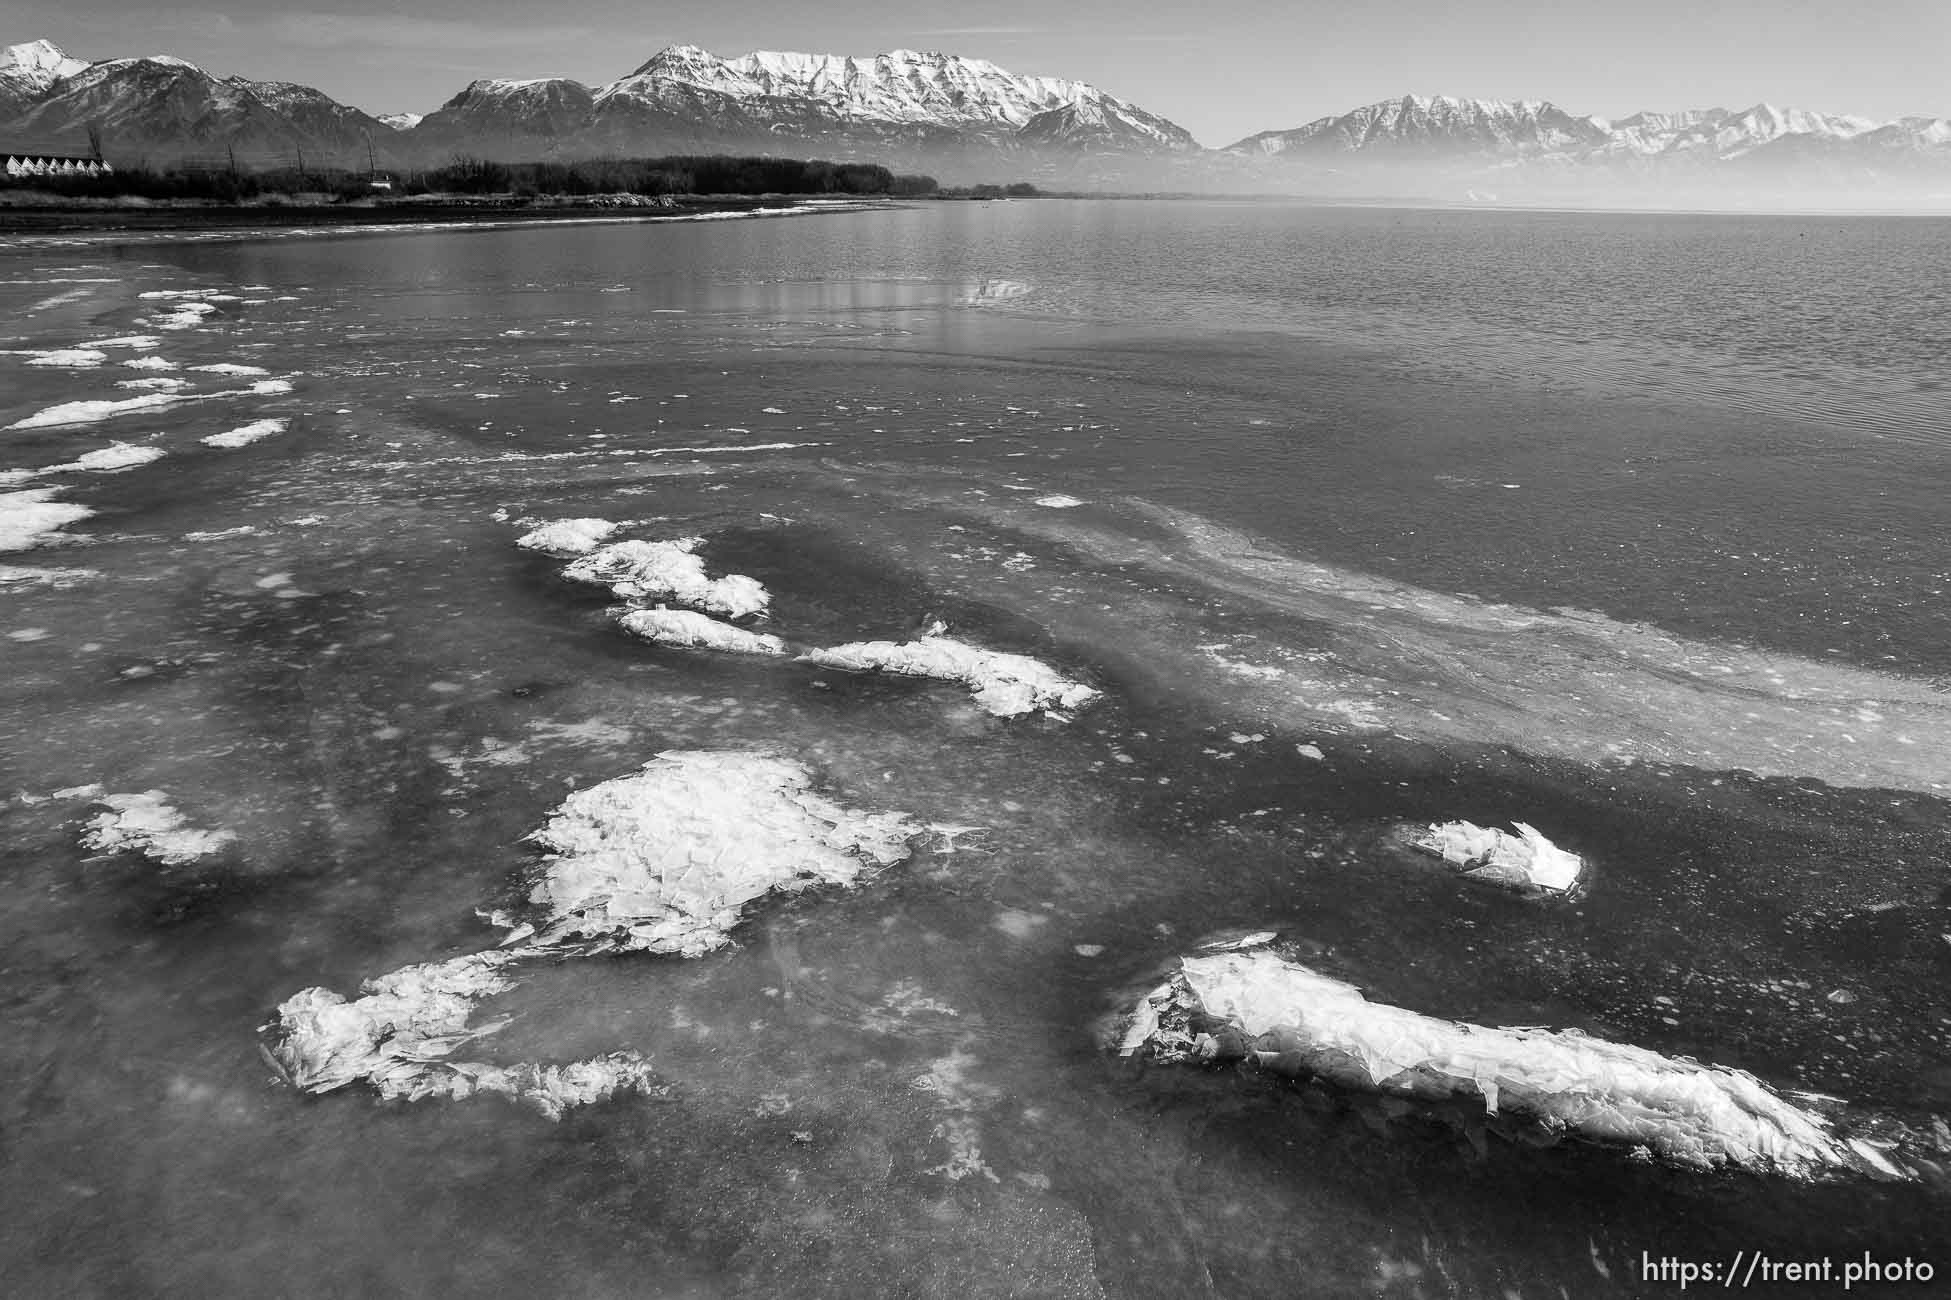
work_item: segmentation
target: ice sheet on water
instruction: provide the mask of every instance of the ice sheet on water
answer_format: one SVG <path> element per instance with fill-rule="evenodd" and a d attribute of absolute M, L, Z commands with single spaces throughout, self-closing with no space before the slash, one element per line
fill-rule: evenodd
<path fill-rule="evenodd" d="M 226 432 L 204 436 L 200 441 L 205 445 L 226 449 L 240 448 L 284 432 L 289 426 L 289 418 L 269 418 L 254 422 Z"/>
<path fill-rule="evenodd" d="M 25 365 L 39 367 L 74 368 L 98 368 L 107 358 L 107 354 L 99 349 L 87 348 L 72 348 L 31 352 Z"/>
<path fill-rule="evenodd" d="M 787 644 L 777 636 L 750 631 L 694 611 L 661 608 L 628 610 L 618 618 L 619 625 L 634 635 L 659 644 L 770 656 L 782 656 L 790 653 Z"/>
<path fill-rule="evenodd" d="M 562 573 L 570 580 L 609 587 L 615 595 L 626 600 L 665 600 L 733 618 L 763 612 L 770 605 L 770 595 L 762 584 L 747 576 L 735 574 L 717 579 L 707 577 L 703 559 L 694 553 L 704 539 L 691 537 L 665 541 L 628 540 L 598 547 L 566 567 Z"/>
<path fill-rule="evenodd" d="M 0 589 L 18 586 L 46 586 L 59 589 L 100 578 L 99 571 L 70 568 L 43 568 L 7 565 L 0 565 Z"/>
<path fill-rule="evenodd" d="M 385 1097 L 416 1099 L 496 1093 L 532 1104 L 553 1119 L 568 1107 L 658 1086 L 647 1060 L 627 1051 L 566 1065 L 493 1065 L 452 1059 L 455 1050 L 502 1026 L 469 1023 L 479 1001 L 512 988 L 511 968 L 532 958 L 639 950 L 696 956 L 725 944 L 743 906 L 767 892 L 828 883 L 848 884 L 905 858 L 924 828 L 899 813 L 865 813 L 814 794 L 810 770 L 791 760 L 756 752 L 673 751 L 661 754 L 639 771 L 571 795 L 533 838 L 552 852 L 531 900 L 543 909 L 541 936 L 517 946 L 407 967 L 366 982 L 358 999 L 348 1000 L 324 988 L 307 988 L 283 1002 L 273 1022 L 273 1058 L 296 1088 L 321 1093 L 364 1080 Z M 516 926 L 510 940 L 527 939 L 536 927 Z M 494 923 L 514 927 L 513 919 L 495 913 Z"/>
<path fill-rule="evenodd" d="M 124 361 L 122 364 L 125 368 L 156 371 L 170 371 L 179 369 L 179 364 L 159 356 L 145 355 Z"/>
<path fill-rule="evenodd" d="M 193 387 L 190 381 L 172 377 L 158 376 L 140 379 L 116 381 L 116 387 L 129 390 L 145 391 L 178 392 Z"/>
<path fill-rule="evenodd" d="M 155 789 L 138 793 L 106 793 L 95 796 L 94 802 L 106 805 L 108 810 L 95 815 L 81 841 L 84 847 L 103 852 L 136 851 L 165 865 L 180 865 L 192 862 L 217 851 L 235 839 L 233 832 L 200 830 L 191 826 L 183 815 L 167 803 L 168 795 Z"/>
<path fill-rule="evenodd" d="M 188 367 L 195 372 L 241 377 L 248 376 L 267 376 L 271 371 L 261 367 L 235 363 L 214 363 Z"/>
<path fill-rule="evenodd" d="M 161 339 L 154 335 L 125 335 L 87 342 L 82 346 L 90 348 L 122 347 L 137 350 L 149 350 L 160 346 Z"/>
<path fill-rule="evenodd" d="M 583 555 L 589 553 L 620 528 L 620 524 L 598 518 L 585 517 L 556 520 L 539 526 L 517 539 L 516 545 L 521 548 L 562 556 Z"/>
<path fill-rule="evenodd" d="M 87 507 L 51 499 L 64 489 L 55 486 L 0 494 L 0 552 L 22 551 L 67 540 L 58 533 L 64 526 L 92 516 L 95 512 Z"/>
<path fill-rule="evenodd" d="M 1565 1030 L 1487 1027 L 1448 1021 L 1366 999 L 1357 988 L 1265 951 L 1230 951 L 1184 959 L 1178 972 L 1136 1007 L 1119 1048 L 1127 1055 L 1142 1050 L 1167 1062 L 1251 1060 L 1279 1075 L 1320 1078 L 1343 1088 L 1427 1102 L 1480 1096 L 1486 1111 L 1597 1142 L 1640 1147 L 1676 1165 L 1705 1169 L 1728 1167 L 1800 1177 L 1851 1171 L 1900 1174 L 1891 1162 L 1832 1136 L 1828 1120 L 1792 1104 L 1745 1071 L 1707 1065 Z"/>
<path fill-rule="evenodd" d="M 925 828 L 900 813 L 863 813 L 815 794 L 810 770 L 795 761 L 762 752 L 667 751 L 635 773 L 575 793 L 532 838 L 553 854 L 530 900 L 546 909 L 542 943 L 593 942 L 608 948 L 698 955 L 726 944 L 744 906 L 774 889 L 795 890 L 823 883 L 846 884 L 905 859 Z"/>
<path fill-rule="evenodd" d="M 978 704 L 995 715 L 1008 717 L 1038 710 L 1052 713 L 1084 707 L 1100 694 L 1095 689 L 1069 679 L 1030 656 L 990 650 L 947 637 L 941 624 L 935 624 L 929 634 L 910 642 L 870 641 L 813 650 L 801 656 L 802 661 L 854 671 L 876 671 L 962 683 L 970 687 Z"/>
<path fill-rule="evenodd" d="M 1436 856 L 1457 868 L 1460 875 L 1513 889 L 1558 894 L 1568 893 L 1578 884 L 1584 866 L 1581 858 L 1558 847 L 1527 823 L 1514 822 L 1518 835 L 1461 821 L 1428 825 L 1410 840 L 1413 847 Z"/>
<path fill-rule="evenodd" d="M 164 409 L 186 399 L 176 394 L 154 393 L 119 400 L 93 399 L 63 403 L 43 410 L 6 426 L 10 430 L 69 426 L 93 423 L 129 413 Z"/>

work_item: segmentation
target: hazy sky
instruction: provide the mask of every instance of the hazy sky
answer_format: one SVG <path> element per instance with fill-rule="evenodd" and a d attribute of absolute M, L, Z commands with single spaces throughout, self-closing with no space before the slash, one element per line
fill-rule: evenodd
<path fill-rule="evenodd" d="M 1207 145 L 1222 145 L 1259 130 L 1286 128 L 1402 93 L 1548 99 L 1574 112 L 1619 116 L 1644 108 L 1745 107 L 1758 101 L 1886 118 L 1910 114 L 1951 115 L 1951 0 L 1484 0 L 1401 0 L 1248 5 L 1026 0 L 660 0 L 416 0 L 408 14 L 378 0 L 9 0 L 0 11 L 0 45 L 44 37 L 83 59 L 172 52 L 219 74 L 303 82 L 370 112 L 430 111 L 477 76 L 565 76 L 596 84 L 625 75 L 663 46 L 690 42 L 729 56 L 764 48 L 865 55 L 896 48 L 933 49 L 989 59 L 1011 70 L 1083 79 L 1182 124 Z"/>

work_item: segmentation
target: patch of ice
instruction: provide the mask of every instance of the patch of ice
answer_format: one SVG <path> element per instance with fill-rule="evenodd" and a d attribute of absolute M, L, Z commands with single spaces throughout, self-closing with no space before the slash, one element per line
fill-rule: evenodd
<path fill-rule="evenodd" d="M 214 363 L 189 367 L 191 371 L 230 376 L 264 376 L 270 373 L 266 368 L 234 363 Z"/>
<path fill-rule="evenodd" d="M 152 355 L 145 355 L 124 361 L 122 365 L 126 368 L 157 371 L 173 371 L 180 368 L 178 364 L 163 357 Z"/>
<path fill-rule="evenodd" d="M 81 841 L 84 847 L 104 852 L 137 851 L 165 865 L 182 865 L 211 854 L 235 839 L 233 832 L 193 830 L 180 812 L 167 804 L 164 791 L 151 790 L 133 794 L 106 793 L 96 796 L 95 801 L 107 805 L 109 810 L 95 815 Z"/>
<path fill-rule="evenodd" d="M 116 387 L 129 390 L 169 392 L 179 392 L 192 386 L 189 380 L 160 376 L 140 379 L 116 381 Z"/>
<path fill-rule="evenodd" d="M 1120 1047 L 1127 1054 L 1144 1048 L 1165 1061 L 1220 1061 L 1249 1057 L 1278 1074 L 1320 1078 L 1347 1089 L 1427 1102 L 1480 1096 L 1487 1110 L 1602 1143 L 1640 1146 L 1675 1164 L 1704 1170 L 1726 1166 L 1798 1177 L 1845 1171 L 1869 1172 L 1861 1156 L 1831 1136 L 1827 1121 L 1788 1102 L 1747 1072 L 1676 1058 L 1566 1030 L 1488 1027 L 1458 1023 L 1367 1000 L 1355 987 L 1263 951 L 1186 958 L 1178 974 L 1143 1000 Z M 1233 1032 L 1218 1036 L 1195 1029 L 1195 1018 L 1228 1021 Z"/>
<path fill-rule="evenodd" d="M 96 571 L 84 569 L 50 569 L 5 565 L 0 565 L 0 588 L 25 585 L 42 585 L 59 589 L 99 578 L 100 574 Z"/>
<path fill-rule="evenodd" d="M 658 644 L 708 649 L 734 653 L 781 656 L 789 652 L 787 644 L 777 636 L 753 632 L 693 611 L 658 608 L 632 610 L 620 616 L 618 622 L 627 632 Z"/>
<path fill-rule="evenodd" d="M 269 437 L 282 433 L 289 427 L 290 421 L 284 418 L 269 418 L 254 422 L 227 432 L 205 436 L 200 440 L 204 445 L 227 449 L 240 448 Z"/>
<path fill-rule="evenodd" d="M 67 426 L 93 423 L 132 412 L 163 409 L 184 400 L 174 394 L 157 393 L 117 400 L 87 400 L 65 403 L 50 407 L 7 426 L 9 430 Z"/>
<path fill-rule="evenodd" d="M 99 366 L 106 360 L 107 354 L 97 349 L 85 348 L 74 348 L 34 352 L 25 364 L 33 367 L 94 368 Z"/>
<path fill-rule="evenodd" d="M 524 549 L 565 556 L 587 554 L 620 528 L 621 524 L 597 518 L 585 518 L 555 520 L 536 528 L 517 539 L 516 545 Z"/>
<path fill-rule="evenodd" d="M 22 551 L 66 540 L 58 535 L 58 530 L 71 523 L 90 517 L 95 512 L 84 506 L 52 500 L 62 489 L 55 486 L 0 494 L 0 552 Z"/>
<path fill-rule="evenodd" d="M 282 379 L 269 379 L 256 381 L 246 390 L 249 395 L 258 396 L 283 395 L 293 391 L 293 386 L 290 381 Z"/>
<path fill-rule="evenodd" d="M 159 337 L 152 335 L 127 335 L 88 342 L 82 346 L 93 348 L 121 347 L 139 350 L 148 350 L 160 346 L 161 341 Z"/>
<path fill-rule="evenodd" d="M 1027 656 L 989 650 L 941 635 L 944 629 L 937 623 L 929 634 L 910 642 L 870 641 L 810 651 L 799 658 L 804 662 L 857 671 L 876 671 L 963 683 L 970 687 L 979 706 L 998 716 L 1009 717 L 1037 710 L 1053 712 L 1084 707 L 1100 694 L 1094 688 L 1069 680 L 1041 662 Z"/>
<path fill-rule="evenodd" d="M 548 910 L 539 943 L 548 946 L 580 941 L 619 951 L 641 950 L 697 956 L 726 944 L 744 906 L 772 890 L 797 890 L 825 883 L 846 885 L 906 858 L 923 827 L 899 813 L 862 813 L 813 793 L 809 769 L 791 760 L 759 752 L 666 751 L 635 773 L 574 793 L 531 839 L 553 852 L 530 900 Z"/>
<path fill-rule="evenodd" d="M 1560 849 L 1527 823 L 1514 822 L 1518 835 L 1462 821 L 1428 825 L 1411 840 L 1412 847 L 1437 856 L 1458 869 L 1459 875 L 1515 889 L 1564 894 L 1577 886 L 1583 865 L 1580 857 Z"/>
<path fill-rule="evenodd" d="M 625 541 L 599 547 L 566 567 L 562 573 L 570 580 L 606 586 L 624 600 L 667 600 L 733 618 L 763 612 L 770 605 L 770 595 L 762 585 L 748 576 L 734 574 L 718 579 L 707 579 L 702 559 L 693 553 L 703 540 L 696 537 L 657 542 Z"/>
<path fill-rule="evenodd" d="M 1062 509 L 1083 506 L 1085 502 L 1075 497 L 1064 494 L 1053 494 L 1036 498 L 1034 504 L 1044 507 Z"/>

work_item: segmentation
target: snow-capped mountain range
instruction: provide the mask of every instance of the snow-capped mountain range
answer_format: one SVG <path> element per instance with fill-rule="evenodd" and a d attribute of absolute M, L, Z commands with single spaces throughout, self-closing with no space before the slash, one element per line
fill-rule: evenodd
<path fill-rule="evenodd" d="M 247 164 L 291 163 L 300 152 L 317 167 L 413 166 L 465 155 L 510 160 L 728 151 L 871 160 L 956 181 L 1034 178 L 1115 188 L 1458 195 L 1489 186 L 1512 191 L 1725 186 L 1951 192 L 1951 121 L 1921 116 L 1890 122 L 1771 106 L 1641 113 L 1618 119 L 1576 114 L 1547 102 L 1404 96 L 1207 151 L 1174 122 L 1083 82 L 1015 73 L 983 60 L 903 49 L 864 58 L 765 51 L 728 59 L 688 44 L 666 48 L 620 79 L 597 87 L 566 79 L 476 80 L 429 114 L 368 115 L 303 85 L 214 76 L 170 55 L 87 62 L 36 40 L 0 51 L 0 148 L 82 148 L 92 126 L 112 161 L 157 163 L 234 156 Z"/>

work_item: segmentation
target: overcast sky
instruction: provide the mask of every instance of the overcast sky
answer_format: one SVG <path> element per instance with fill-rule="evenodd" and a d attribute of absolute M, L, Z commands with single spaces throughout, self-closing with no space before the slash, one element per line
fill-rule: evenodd
<path fill-rule="evenodd" d="M 1641 109 L 1777 104 L 1886 118 L 1951 113 L 1951 0 L 1607 0 L 1389 0 L 1385 3 L 1148 4 L 1119 0 L 917 0 L 660 0 L 416 0 L 409 15 L 375 0 L 9 0 L 0 11 L 0 46 L 45 37 L 81 59 L 172 52 L 217 74 L 304 82 L 369 112 L 430 111 L 476 77 L 566 76 L 596 85 L 623 76 L 667 44 L 695 43 L 726 57 L 769 48 L 864 55 L 902 47 L 986 58 L 1013 71 L 1085 80 L 1184 125 L 1206 145 L 1222 145 L 1259 130 L 1282 129 L 1402 93 L 1548 99 L 1573 112 L 1620 116 Z"/>

